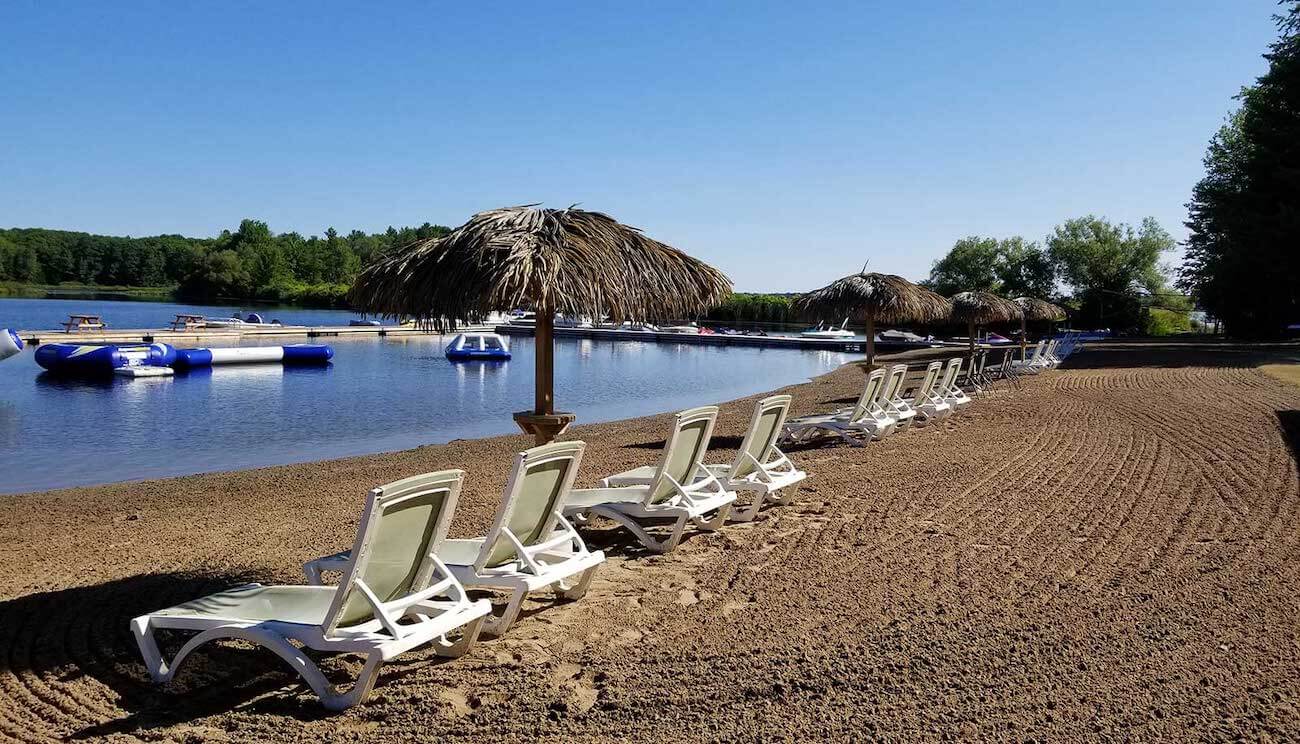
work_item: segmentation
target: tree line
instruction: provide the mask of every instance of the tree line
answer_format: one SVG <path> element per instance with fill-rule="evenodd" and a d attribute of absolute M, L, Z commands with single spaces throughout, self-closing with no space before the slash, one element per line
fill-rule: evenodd
<path fill-rule="evenodd" d="M 354 230 L 343 236 L 331 227 L 321 236 L 304 236 L 295 232 L 274 234 L 265 222 L 246 218 L 235 231 L 225 230 L 216 238 L 195 238 L 173 235 L 133 238 L 34 228 L 0 229 L 0 281 L 44 285 L 69 283 L 125 287 L 174 287 L 178 298 L 195 301 L 209 301 L 222 298 L 339 306 L 360 269 L 394 249 L 417 240 L 445 235 L 449 228 L 427 223 L 418 227 L 389 228 L 380 234 Z"/>
<path fill-rule="evenodd" d="M 1285 333 L 1288 325 L 1300 323 L 1300 0 L 1284 0 L 1285 10 L 1275 17 L 1280 34 L 1264 56 L 1268 63 L 1267 71 L 1237 96 L 1240 106 L 1212 138 L 1204 158 L 1205 176 L 1194 188 L 1186 224 L 1190 233 L 1179 283 L 1209 313 L 1221 319 L 1230 334 L 1248 337 L 1270 337 Z"/>
<path fill-rule="evenodd" d="M 921 283 L 946 296 L 969 290 L 989 291 L 1009 298 L 1027 296 L 1056 302 L 1070 311 L 1073 326 L 1159 334 L 1189 329 L 1187 316 L 1192 307 L 1190 300 L 1172 289 L 1158 262 L 1163 254 L 1176 246 L 1174 239 L 1151 217 L 1136 227 L 1091 215 L 1064 221 L 1041 243 L 1018 236 L 1002 239 L 974 236 L 958 240 L 946 255 L 934 263 L 929 278 Z"/>

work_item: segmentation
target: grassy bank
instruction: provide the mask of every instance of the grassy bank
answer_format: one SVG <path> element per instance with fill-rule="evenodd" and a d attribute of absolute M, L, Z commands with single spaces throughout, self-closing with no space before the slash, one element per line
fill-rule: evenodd
<path fill-rule="evenodd" d="M 110 286 L 76 283 L 46 284 L 36 284 L 8 281 L 2 281 L 0 285 L 0 297 L 24 298 L 89 297 L 104 297 L 109 296 L 113 299 L 121 299 L 143 301 L 169 301 L 174 299 L 175 287 L 168 286 L 158 287 L 142 287 Z"/>

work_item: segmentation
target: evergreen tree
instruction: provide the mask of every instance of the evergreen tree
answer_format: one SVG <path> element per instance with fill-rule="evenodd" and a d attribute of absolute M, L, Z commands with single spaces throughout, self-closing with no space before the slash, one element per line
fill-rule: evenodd
<path fill-rule="evenodd" d="M 1212 138 L 1204 160 L 1206 175 L 1194 188 L 1186 224 L 1190 231 L 1180 285 L 1195 296 L 1204 310 L 1224 321 L 1227 332 L 1242 336 L 1274 336 L 1291 323 L 1300 322 L 1300 0 L 1286 0 L 1287 9 L 1277 18 L 1280 35 L 1265 56 L 1269 63 L 1268 71 L 1238 96 L 1241 106 Z"/>

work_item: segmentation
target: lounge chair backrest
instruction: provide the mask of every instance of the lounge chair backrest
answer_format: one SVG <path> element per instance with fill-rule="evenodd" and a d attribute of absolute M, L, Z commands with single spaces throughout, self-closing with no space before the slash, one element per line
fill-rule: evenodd
<path fill-rule="evenodd" d="M 336 595 L 326 616 L 324 631 L 329 636 L 335 629 L 360 624 L 377 618 L 372 600 L 381 604 L 394 603 L 397 607 L 393 613 L 397 618 L 403 614 L 402 601 L 429 589 L 434 577 L 437 549 L 446 535 L 461 489 L 464 473 L 460 470 L 448 470 L 415 476 L 375 488 L 369 493 L 347 566 L 343 571 Z"/>
<path fill-rule="evenodd" d="M 918 403 L 923 402 L 923 399 L 930 399 L 934 394 L 944 365 L 944 361 L 935 361 L 927 365 L 926 373 L 921 385 L 917 389 L 915 397 Z"/>
<path fill-rule="evenodd" d="M 759 400 L 756 404 L 751 421 L 731 470 L 731 477 L 738 479 L 746 477 L 756 471 L 759 465 L 767 463 L 772 459 L 771 454 L 781 433 L 782 428 L 792 402 L 792 395 L 774 395 Z"/>
<path fill-rule="evenodd" d="M 955 383 L 961 367 L 962 359 L 959 357 L 954 357 L 948 361 L 942 380 L 939 386 L 939 392 L 945 395 L 951 390 Z"/>
<path fill-rule="evenodd" d="M 900 389 L 908 371 L 907 364 L 896 364 L 889 371 L 889 375 L 886 383 L 883 389 L 881 398 L 885 401 L 893 401 L 899 398 L 901 391 Z"/>
<path fill-rule="evenodd" d="M 704 406 L 679 412 L 675 417 L 673 428 L 666 442 L 661 460 L 647 496 L 647 504 L 655 504 L 668 500 L 678 492 L 674 483 L 683 486 L 690 483 L 701 466 L 709 443 L 719 410 L 717 406 Z"/>
<path fill-rule="evenodd" d="M 1037 363 L 1041 358 L 1045 345 L 1045 341 L 1040 340 L 1035 346 L 1031 356 L 1027 361 L 1034 363 Z"/>
<path fill-rule="evenodd" d="M 856 422 L 869 418 L 882 389 L 886 372 L 882 367 L 870 372 L 863 390 L 852 412 L 850 420 Z"/>
<path fill-rule="evenodd" d="M 508 563 L 521 558 L 506 531 L 526 547 L 542 541 L 555 531 L 567 497 L 575 480 L 585 446 L 582 441 L 563 441 L 536 447 L 517 454 L 492 527 L 488 533 L 475 563 L 476 572 Z"/>

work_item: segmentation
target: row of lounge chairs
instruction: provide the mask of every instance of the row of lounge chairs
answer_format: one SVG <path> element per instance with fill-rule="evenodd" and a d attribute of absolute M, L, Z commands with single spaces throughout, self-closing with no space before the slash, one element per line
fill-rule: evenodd
<path fill-rule="evenodd" d="M 908 367 L 905 363 L 874 370 L 869 374 L 862 392 L 854 406 L 827 413 L 801 417 L 787 421 L 784 426 L 783 441 L 795 444 L 806 444 L 828 437 L 834 437 L 853 445 L 862 446 L 873 439 L 880 439 L 915 424 L 920 425 L 946 418 L 972 401 L 969 393 L 982 393 L 1003 379 L 1018 388 L 1020 376 L 1055 368 L 1074 350 L 1076 341 L 1070 336 L 1063 340 L 1040 341 L 1024 359 L 1016 359 L 1014 350 L 1005 350 L 1001 363 L 991 368 L 987 365 L 989 350 L 981 350 L 962 371 L 962 357 L 932 362 L 927 366 L 923 377 L 909 397 L 905 397 Z"/>
<path fill-rule="evenodd" d="M 528 593 L 550 590 L 563 600 L 582 598 L 606 556 L 589 548 L 575 527 L 600 514 L 628 528 L 649 550 L 666 553 L 677 546 L 688 524 L 712 531 L 729 521 L 752 520 L 765 504 L 789 502 L 788 487 L 807 477 L 775 446 L 792 401 L 787 394 L 759 400 L 737 455 L 731 463 L 707 464 L 705 460 L 719 408 L 706 406 L 678 412 L 657 464 L 609 476 L 595 489 L 572 488 L 586 444 L 579 441 L 556 442 L 518 453 L 490 530 L 478 539 L 451 539 L 446 536 L 463 483 L 464 471 L 448 470 L 415 476 L 375 488 L 369 493 L 352 548 L 305 563 L 306 585 L 271 586 L 248 584 L 135 618 L 130 625 L 151 678 L 162 684 L 171 680 L 188 655 L 214 640 L 237 639 L 265 647 L 289 662 L 328 709 L 343 710 L 366 698 L 384 661 L 417 647 L 430 646 L 436 654 L 455 658 L 471 650 L 481 632 L 496 636 L 510 629 Z M 306 651 L 359 654 L 367 659 L 356 681 L 345 691 L 332 686 Z M 156 639 L 158 630 L 194 633 L 168 661 Z M 499 615 L 486 599 L 470 599 L 469 589 L 507 590 L 509 598 Z M 748 506 L 733 512 L 738 491 L 753 494 Z M 323 573 L 337 572 L 337 585 L 323 585 Z M 657 535 L 666 520 L 667 535 Z"/>
<path fill-rule="evenodd" d="M 527 595 L 548 590 L 564 601 L 584 597 L 605 555 L 589 548 L 575 526 L 602 515 L 629 529 L 650 551 L 667 552 L 678 546 L 688 524 L 710 532 L 730 521 L 751 521 L 765 505 L 789 503 L 791 487 L 807 477 L 778 446 L 781 439 L 801 443 L 828 433 L 858 445 L 916 423 L 945 418 L 972 400 L 958 380 L 961 358 L 930 363 L 912 397 L 901 396 L 907 365 L 872 371 L 856 405 L 830 414 L 786 420 L 792 396 L 774 395 L 758 401 L 736 457 L 729 463 L 707 464 L 707 454 L 719 409 L 709 405 L 678 412 L 657 463 L 606 477 L 597 489 L 572 488 L 586 445 L 579 441 L 556 442 L 518 453 L 489 531 L 476 539 L 447 538 L 465 475 L 460 469 L 426 473 L 377 487 L 368 494 L 352 548 L 304 563 L 307 585 L 244 585 L 135 618 L 130 625 L 150 675 L 159 684 L 171 680 L 184 660 L 199 647 L 216 640 L 237 639 L 265 647 L 290 663 L 328 709 L 341 710 L 359 703 L 370 692 L 382 663 L 412 649 L 429 645 L 438 656 L 457 657 L 469 651 L 482 633 L 499 636 L 512 626 Z M 996 381 L 1055 367 L 1073 348 L 1039 345 L 1030 359 L 1015 361 L 1009 351 L 998 368 L 986 371 L 986 354 L 968 366 L 964 387 L 976 392 Z M 331 684 L 307 652 L 360 654 L 366 660 L 356 681 L 344 691 Z M 158 630 L 194 633 L 168 661 L 161 652 L 156 636 Z M 505 590 L 510 596 L 499 615 L 487 599 L 471 599 L 467 589 Z M 338 573 L 337 585 L 323 584 L 326 573 Z M 750 494 L 748 505 L 735 509 L 740 493 Z"/>

